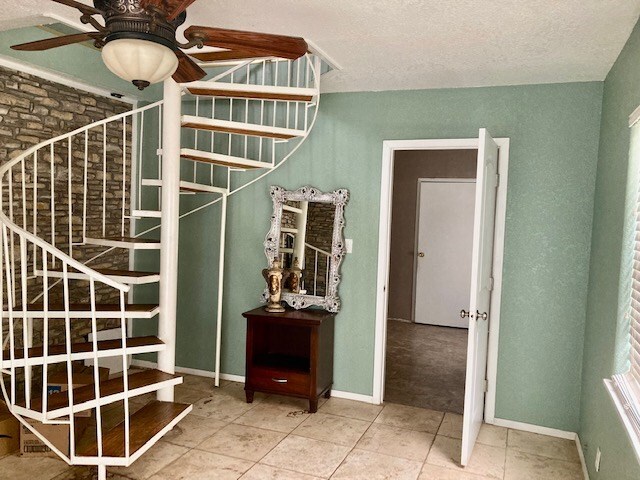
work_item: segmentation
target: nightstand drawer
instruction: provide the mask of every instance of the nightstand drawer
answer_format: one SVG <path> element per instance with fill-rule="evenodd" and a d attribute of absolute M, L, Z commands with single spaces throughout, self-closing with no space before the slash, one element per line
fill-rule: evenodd
<path fill-rule="evenodd" d="M 302 372 L 295 372 L 278 369 L 259 367 L 254 366 L 251 370 L 248 380 L 247 386 L 252 389 L 263 391 L 269 391 L 275 393 L 286 393 L 302 395 L 309 395 L 310 391 L 310 374 Z"/>

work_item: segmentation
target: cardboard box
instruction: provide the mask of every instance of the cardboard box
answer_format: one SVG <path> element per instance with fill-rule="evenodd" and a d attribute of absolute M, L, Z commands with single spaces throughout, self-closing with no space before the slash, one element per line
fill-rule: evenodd
<path fill-rule="evenodd" d="M 20 446 L 20 426 L 19 422 L 9 411 L 4 403 L 0 403 L 0 456 L 2 456 L 13 453 L 19 450 Z"/>
<path fill-rule="evenodd" d="M 58 449 L 65 455 L 69 455 L 70 436 L 69 435 L 69 425 L 64 424 L 60 425 L 44 424 L 34 420 L 27 420 L 27 422 L 43 435 Z M 20 437 L 20 451 L 23 456 L 42 456 L 57 457 L 57 455 L 28 428 L 21 424 Z M 90 424 L 90 419 L 86 418 L 75 418 L 75 422 L 76 440 L 81 437 Z"/>
<path fill-rule="evenodd" d="M 93 367 L 79 366 L 74 366 L 72 376 L 74 389 L 80 387 L 94 384 L 94 371 Z M 58 373 L 55 373 L 48 376 L 47 391 L 49 395 L 60 392 L 67 391 L 68 387 L 68 376 L 66 372 L 62 372 Z M 99 374 L 100 382 L 107 380 L 109 376 L 109 369 L 100 367 L 99 370 Z M 75 414 L 76 417 L 91 417 L 93 410 L 88 410 Z"/>

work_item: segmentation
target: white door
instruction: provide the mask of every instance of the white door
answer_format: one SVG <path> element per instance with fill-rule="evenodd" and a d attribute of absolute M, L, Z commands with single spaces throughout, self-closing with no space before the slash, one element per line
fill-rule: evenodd
<path fill-rule="evenodd" d="M 418 323 L 452 327 L 467 328 L 469 319 L 460 317 L 460 309 L 469 305 L 474 214 L 476 184 L 474 180 L 465 180 L 422 180 L 419 184 L 418 216 L 416 251 L 416 273 L 415 280 L 414 321 Z"/>
<path fill-rule="evenodd" d="M 461 460 L 463 466 L 468 463 L 483 420 L 489 325 L 490 317 L 490 302 L 492 286 L 492 266 L 496 197 L 498 181 L 497 171 L 498 161 L 498 147 L 485 128 L 480 129 L 476 186 L 475 218 L 474 222 L 470 305 L 469 310 L 470 318 L 468 334 L 467 362 Z"/>

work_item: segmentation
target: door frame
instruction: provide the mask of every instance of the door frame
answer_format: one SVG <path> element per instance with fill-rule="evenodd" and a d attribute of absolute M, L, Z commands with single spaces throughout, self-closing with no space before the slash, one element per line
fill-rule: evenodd
<path fill-rule="evenodd" d="M 421 199 L 421 187 L 422 183 L 476 183 L 475 177 L 471 178 L 456 178 L 420 177 L 417 181 L 416 211 L 415 220 L 414 251 L 413 272 L 411 316 L 411 322 L 416 324 L 416 318 L 415 311 L 417 295 L 417 281 L 418 259 L 416 252 L 418 252 L 419 232 L 420 211 Z"/>
<path fill-rule="evenodd" d="M 391 228 L 392 197 L 393 191 L 393 172 L 395 152 L 399 150 L 477 150 L 479 146 L 479 138 L 459 139 L 388 140 L 383 142 L 380 202 L 378 261 L 376 295 L 375 339 L 373 374 L 373 404 L 381 404 L 384 397 L 385 361 L 386 347 L 388 295 Z M 500 177 L 496 201 L 496 210 L 493 263 L 494 285 L 491 301 L 491 320 L 489 332 L 487 371 L 488 386 L 485 401 L 485 422 L 493 423 L 495 419 L 496 384 L 501 300 L 502 292 L 502 278 L 507 196 L 510 138 L 494 138 L 499 147 L 498 168 Z"/>

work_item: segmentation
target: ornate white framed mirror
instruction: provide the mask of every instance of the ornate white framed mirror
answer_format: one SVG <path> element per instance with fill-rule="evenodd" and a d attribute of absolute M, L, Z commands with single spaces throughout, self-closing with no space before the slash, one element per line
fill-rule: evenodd
<path fill-rule="evenodd" d="M 344 209 L 349 199 L 349 192 L 345 188 L 325 193 L 307 185 L 293 192 L 277 186 L 272 186 L 270 192 L 273 203 L 273 214 L 271 218 L 271 226 L 264 243 L 266 256 L 270 267 L 276 259 L 286 271 L 282 284 L 282 300 L 295 309 L 319 306 L 330 312 L 337 312 L 341 306 L 337 288 L 340 282 L 340 266 L 346 251 L 343 230 L 345 224 Z M 269 295 L 265 289 L 265 299 Z"/>

